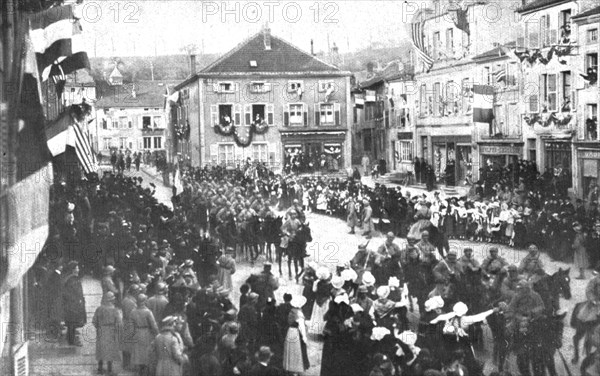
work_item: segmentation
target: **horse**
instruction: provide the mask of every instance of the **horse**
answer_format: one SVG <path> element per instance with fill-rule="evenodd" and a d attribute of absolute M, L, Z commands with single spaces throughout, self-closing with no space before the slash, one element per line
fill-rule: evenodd
<path fill-rule="evenodd" d="M 260 234 L 261 224 L 260 219 L 257 215 L 253 215 L 246 221 L 245 226 L 240 226 L 240 233 L 241 245 L 242 251 L 245 256 L 246 260 L 248 260 L 250 255 L 250 260 L 253 264 L 259 255 Z"/>
<path fill-rule="evenodd" d="M 557 376 L 554 360 L 554 355 L 562 346 L 565 313 L 548 316 L 542 316 L 536 319 L 523 318 L 517 321 L 514 330 L 509 333 L 503 313 L 499 313 L 488 317 L 488 324 L 493 317 L 497 322 L 495 326 L 501 328 L 502 339 L 494 338 L 495 342 L 498 346 L 498 355 L 499 359 L 498 370 L 503 371 L 505 361 L 512 350 L 517 356 L 517 366 L 521 375 L 526 376 L 546 375 L 546 369 L 550 376 Z"/>
<path fill-rule="evenodd" d="M 428 220 L 420 220 L 412 225 L 407 236 L 407 240 L 412 246 L 416 243 L 421 240 L 421 233 L 424 231 L 428 231 L 429 235 L 429 242 L 434 245 L 442 257 L 445 255 L 445 251 L 450 251 L 449 242 L 445 234 L 441 231 Z"/>
<path fill-rule="evenodd" d="M 591 333 L 589 340 L 589 346 L 595 348 L 594 352 L 593 352 L 586 356 L 582 362 L 580 367 L 580 371 L 582 376 L 593 376 L 588 372 L 590 367 L 594 367 L 593 371 L 596 371 L 592 374 L 600 374 L 600 324 L 597 325 L 590 331 Z"/>
<path fill-rule="evenodd" d="M 577 364 L 579 360 L 579 342 L 585 335 L 584 350 L 587 358 L 591 355 L 591 348 L 592 346 L 591 335 L 596 328 L 600 325 L 600 316 L 596 320 L 584 322 L 580 320 L 578 317 L 581 310 L 587 302 L 580 302 L 575 305 L 571 318 L 570 324 L 575 330 L 575 335 L 573 336 L 574 354 L 572 361 L 572 364 Z"/>
<path fill-rule="evenodd" d="M 236 247 L 240 242 L 240 236 L 238 228 L 235 218 L 233 216 L 229 216 L 225 221 L 217 225 L 215 229 L 217 236 L 220 241 L 226 248 L 229 247 L 236 249 Z"/>
<path fill-rule="evenodd" d="M 534 283 L 533 288 L 541 297 L 544 302 L 545 308 L 545 313 L 547 316 L 551 316 L 557 313 L 560 309 L 560 296 L 562 296 L 568 300 L 571 298 L 570 282 L 571 280 L 569 276 L 570 268 L 565 270 L 560 267 L 558 271 L 551 275 L 546 274 L 538 281 Z"/>
<path fill-rule="evenodd" d="M 271 263 L 273 260 L 272 248 L 274 244 L 278 256 L 279 256 L 280 248 L 281 236 L 282 238 L 281 228 L 283 223 L 283 219 L 281 216 L 275 217 L 268 216 L 263 220 L 261 228 L 262 238 L 264 239 L 266 246 L 265 253 L 267 258 Z M 278 257 L 280 272 L 281 275 L 281 261 Z"/>
<path fill-rule="evenodd" d="M 304 224 L 301 224 L 296 233 L 296 234 L 289 242 L 287 250 L 288 260 L 288 273 L 291 280 L 291 264 L 293 260 L 296 277 L 297 280 L 300 274 L 300 273 L 304 268 L 304 258 L 306 254 L 306 245 L 313 240 L 311 230 L 308 223 Z M 300 266 L 300 269 L 297 267 Z"/>

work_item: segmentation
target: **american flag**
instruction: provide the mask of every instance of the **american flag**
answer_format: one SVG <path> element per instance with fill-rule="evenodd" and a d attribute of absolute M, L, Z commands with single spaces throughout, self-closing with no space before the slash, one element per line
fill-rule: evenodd
<path fill-rule="evenodd" d="M 76 121 L 71 125 L 73 132 L 73 142 L 69 144 L 75 148 L 76 155 L 82 166 L 86 174 L 93 172 L 97 172 L 98 168 L 98 164 L 96 158 L 96 156 L 90 144 L 89 133 L 80 127 L 80 126 Z"/>
<path fill-rule="evenodd" d="M 503 66 L 499 66 L 495 72 L 494 73 L 494 81 L 497 82 L 501 82 L 506 81 L 506 68 Z"/>
<path fill-rule="evenodd" d="M 426 67 L 427 73 L 431 69 L 434 60 L 426 53 L 424 48 L 423 41 L 423 21 L 419 21 L 411 23 L 411 34 L 413 45 L 415 48 L 420 59 L 422 60 Z"/>

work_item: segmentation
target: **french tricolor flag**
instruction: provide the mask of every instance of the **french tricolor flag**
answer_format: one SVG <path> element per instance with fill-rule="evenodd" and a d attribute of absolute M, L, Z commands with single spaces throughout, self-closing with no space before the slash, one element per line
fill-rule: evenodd
<path fill-rule="evenodd" d="M 473 123 L 488 123 L 491 129 L 494 118 L 493 108 L 494 100 L 494 87 L 487 85 L 473 85 L 473 94 L 474 98 L 473 109 Z"/>

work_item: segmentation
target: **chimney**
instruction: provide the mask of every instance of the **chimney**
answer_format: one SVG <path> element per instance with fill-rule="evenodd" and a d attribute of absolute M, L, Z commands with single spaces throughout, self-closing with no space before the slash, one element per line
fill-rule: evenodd
<path fill-rule="evenodd" d="M 374 69 L 374 64 L 373 62 L 369 62 L 368 64 L 367 62 L 367 72 L 369 73 L 373 73 Z"/>
<path fill-rule="evenodd" d="M 269 29 L 268 26 L 263 29 L 263 35 L 265 50 L 271 50 L 271 38 L 270 27 Z"/>
<path fill-rule="evenodd" d="M 196 55 L 192 54 L 190 56 L 190 75 L 194 75 L 196 72 Z"/>
<path fill-rule="evenodd" d="M 132 93 L 131 91 L 132 98 L 136 98 L 136 95 L 135 86 L 136 85 L 132 84 Z"/>
<path fill-rule="evenodd" d="M 314 51 L 314 42 L 312 38 L 310 43 L 311 45 L 311 55 L 314 56 L 315 56 Z"/>

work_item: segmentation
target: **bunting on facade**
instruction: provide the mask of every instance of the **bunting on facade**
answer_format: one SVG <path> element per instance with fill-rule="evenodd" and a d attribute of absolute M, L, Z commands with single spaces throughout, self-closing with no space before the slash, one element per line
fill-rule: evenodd
<path fill-rule="evenodd" d="M 424 41 L 423 28 L 424 22 L 422 19 L 422 15 L 420 12 L 417 18 L 416 16 L 414 21 L 411 24 L 411 36 L 414 47 L 419 58 L 425 66 L 425 71 L 429 72 L 433 64 L 433 59 L 427 53 L 425 49 L 423 39 Z"/>
<path fill-rule="evenodd" d="M 493 109 L 494 97 L 494 90 L 493 86 L 485 85 L 473 85 L 473 102 L 473 123 L 487 123 L 490 128 L 490 134 L 492 134 L 492 130 L 494 117 Z"/>

